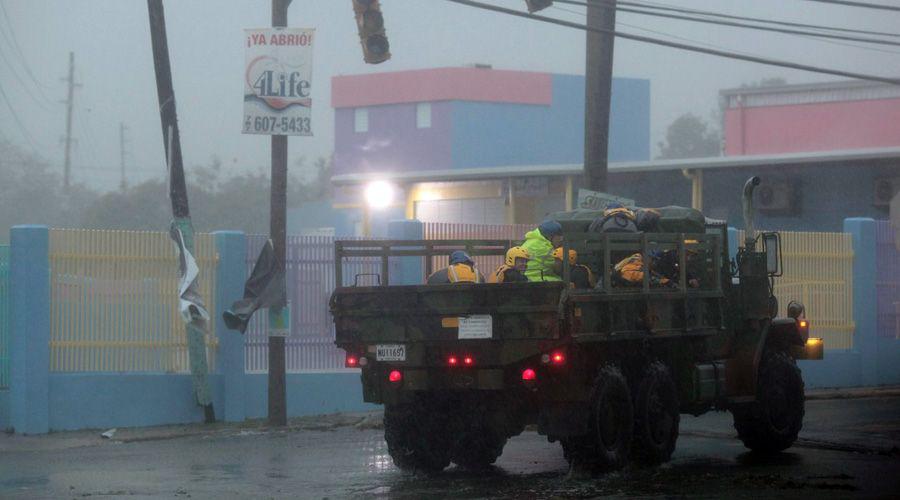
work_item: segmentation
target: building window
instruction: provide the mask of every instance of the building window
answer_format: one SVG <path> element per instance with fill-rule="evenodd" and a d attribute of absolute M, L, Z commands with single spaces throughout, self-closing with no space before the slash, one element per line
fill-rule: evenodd
<path fill-rule="evenodd" d="M 426 128 L 431 128 L 431 103 L 418 103 L 416 107 L 416 124 L 417 128 L 421 129 Z"/>
<path fill-rule="evenodd" d="M 356 108 L 354 114 L 354 131 L 357 133 L 363 133 L 368 132 L 369 128 L 369 117 L 367 108 Z"/>

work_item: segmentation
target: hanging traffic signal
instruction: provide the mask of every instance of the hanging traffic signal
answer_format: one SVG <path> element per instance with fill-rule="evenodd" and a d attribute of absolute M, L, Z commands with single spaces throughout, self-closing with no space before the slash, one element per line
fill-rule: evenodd
<path fill-rule="evenodd" d="M 390 59 L 389 44 L 385 34 L 383 17 L 381 12 L 379 0 L 352 0 L 365 62 L 371 64 L 377 64 Z"/>
<path fill-rule="evenodd" d="M 533 13 L 539 11 L 552 5 L 553 1 L 551 0 L 526 0 L 526 2 L 529 13 Z"/>

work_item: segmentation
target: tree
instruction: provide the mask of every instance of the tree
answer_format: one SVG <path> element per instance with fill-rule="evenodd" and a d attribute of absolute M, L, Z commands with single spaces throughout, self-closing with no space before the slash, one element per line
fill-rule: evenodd
<path fill-rule="evenodd" d="M 9 230 L 13 225 L 24 224 L 40 224 L 56 227 L 78 227 L 81 213 L 84 207 L 92 203 L 97 196 L 95 192 L 81 185 L 73 185 L 67 192 L 63 192 L 59 176 L 51 172 L 48 162 L 37 153 L 30 153 L 12 143 L 0 138 L 0 216 L 0 243 L 8 240 Z"/>
<path fill-rule="evenodd" d="M 239 230 L 249 234 L 265 234 L 269 233 L 270 183 L 268 174 L 261 170 L 254 173 L 246 173 L 223 178 L 220 161 L 214 157 L 207 166 L 194 166 L 189 172 L 188 193 L 194 227 L 198 231 L 204 232 L 222 229 Z M 101 197 L 85 211 L 84 225 L 91 228 L 145 230 L 165 230 L 172 216 L 168 208 L 168 189 L 164 181 L 149 181 L 130 187 L 124 191 L 109 193 Z M 330 181 L 330 160 L 321 157 L 314 164 L 315 174 L 311 180 L 305 183 L 295 176 L 290 176 L 288 180 L 288 207 L 294 207 L 305 201 L 325 199 L 328 195 L 328 185 Z M 306 163 L 301 157 L 293 163 L 294 171 L 304 170 Z"/>
<path fill-rule="evenodd" d="M 719 156 L 721 147 L 721 139 L 718 130 L 709 128 L 708 124 L 701 118 L 689 112 L 675 119 L 669 126 L 666 133 L 666 142 L 659 142 L 660 153 L 658 158 L 663 159 L 694 158 Z"/>

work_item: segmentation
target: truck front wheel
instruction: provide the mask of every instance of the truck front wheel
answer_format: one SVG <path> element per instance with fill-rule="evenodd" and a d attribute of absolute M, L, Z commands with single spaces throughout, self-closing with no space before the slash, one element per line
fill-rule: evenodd
<path fill-rule="evenodd" d="M 622 468 L 627 463 L 633 431 L 633 408 L 630 393 L 626 379 L 618 367 L 606 365 L 598 372 L 592 392 L 590 419 L 589 425 L 591 432 L 585 436 L 563 438 L 562 443 L 565 456 L 572 467 L 584 467 L 598 471 L 614 470 Z"/>
<path fill-rule="evenodd" d="M 390 404 L 385 406 L 384 415 L 385 440 L 394 463 L 402 470 L 421 470 L 427 472 L 438 472 L 449 465 L 451 441 L 447 431 L 447 422 L 442 418 L 443 412 L 428 401 L 418 400 L 410 403 Z"/>
<path fill-rule="evenodd" d="M 635 423 L 632 450 L 635 461 L 647 464 L 658 464 L 668 461 L 673 453 L 678 435 L 680 418 L 677 389 L 669 370 L 665 365 L 657 361 L 648 366 L 635 391 L 634 410 Z"/>
<path fill-rule="evenodd" d="M 768 453 L 778 452 L 788 448 L 795 442 L 800 431 L 805 410 L 804 382 L 795 361 L 785 353 L 776 351 L 766 351 L 760 363 L 756 401 L 732 408 L 735 429 L 746 447 L 754 451 Z"/>

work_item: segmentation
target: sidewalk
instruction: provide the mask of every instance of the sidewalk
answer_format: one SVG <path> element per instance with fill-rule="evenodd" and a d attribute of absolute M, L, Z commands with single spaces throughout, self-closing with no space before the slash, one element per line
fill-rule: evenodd
<path fill-rule="evenodd" d="M 13 434 L 0 434 L 0 453 L 16 451 L 45 451 L 133 442 L 167 440 L 195 436 L 212 436 L 249 435 L 273 432 L 326 431 L 341 427 L 355 427 L 361 429 L 382 429 L 382 411 L 376 411 L 360 413 L 343 413 L 292 418 L 284 428 L 269 428 L 265 419 L 250 420 L 238 423 L 191 424 L 148 427 L 122 428 L 116 429 L 109 438 L 101 436 L 107 429 L 96 429 L 60 432 L 43 435 L 24 436 Z M 864 388 L 816 389 L 807 392 L 807 401 L 874 398 L 900 398 L 900 385 Z"/>

